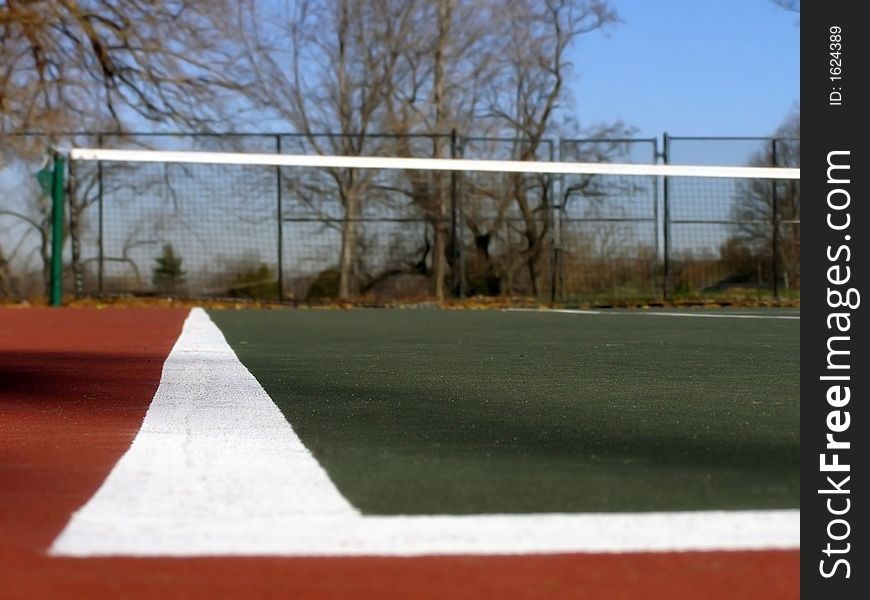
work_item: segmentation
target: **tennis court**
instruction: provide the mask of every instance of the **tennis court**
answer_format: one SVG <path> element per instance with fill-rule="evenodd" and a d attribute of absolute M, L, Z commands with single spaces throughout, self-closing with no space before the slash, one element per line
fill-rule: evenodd
<path fill-rule="evenodd" d="M 669 597 L 788 597 L 797 593 L 799 552 L 799 310 L 686 310 L 522 311 L 410 309 L 114 310 L 5 310 L 3 431 L 7 443 L 2 504 L 4 531 L 2 576 L 24 595 L 65 592 L 82 597 L 124 589 L 150 594 L 172 590 L 200 596 L 219 589 L 260 596 L 339 597 L 347 590 L 374 597 L 439 596 L 590 597 L 643 597 L 654 589 Z"/>
<path fill-rule="evenodd" d="M 606 0 L 236 2 L 231 1 L 2 2 L 7 89 L 0 93 L 0 598 L 330 598 L 788 599 L 800 593 L 800 300 L 801 296 L 800 109 L 788 71 L 796 65 L 794 0 L 755 3 L 753 10 L 685 9 Z M 735 40 L 762 60 L 756 70 L 726 59 Z M 834 25 L 829 41 L 838 58 L 844 31 Z M 848 163 L 828 159 L 828 175 L 848 173 Z M 667 75 L 692 74 L 694 87 L 676 86 Z"/>
<path fill-rule="evenodd" d="M 655 317 L 647 313 L 564 314 L 430 310 L 362 311 L 215 312 L 212 316 L 238 354 L 345 493 L 363 512 L 381 514 L 627 511 L 796 507 L 798 497 L 798 319 L 704 319 Z"/>

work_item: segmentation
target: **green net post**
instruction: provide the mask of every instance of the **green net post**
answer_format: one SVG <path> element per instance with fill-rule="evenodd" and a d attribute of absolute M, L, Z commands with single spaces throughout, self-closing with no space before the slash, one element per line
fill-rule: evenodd
<path fill-rule="evenodd" d="M 51 270 L 50 289 L 50 306 L 60 306 L 62 302 L 63 247 L 64 195 L 64 180 L 65 162 L 62 155 L 55 151 L 51 188 L 52 210 Z"/>

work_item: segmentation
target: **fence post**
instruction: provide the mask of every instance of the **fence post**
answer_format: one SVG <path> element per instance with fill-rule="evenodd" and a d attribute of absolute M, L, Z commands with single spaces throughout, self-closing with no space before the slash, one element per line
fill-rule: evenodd
<path fill-rule="evenodd" d="M 664 301 L 670 300 L 670 221 L 669 194 L 669 181 L 667 175 L 663 179 L 663 226 L 662 230 L 663 238 L 663 279 L 662 288 Z M 663 135 L 663 152 L 662 156 L 664 164 L 669 164 L 670 139 L 666 131 Z"/>
<path fill-rule="evenodd" d="M 771 198 L 772 206 L 772 213 L 771 217 L 772 225 L 772 256 L 771 260 L 772 282 L 772 291 L 775 299 L 779 299 L 778 278 L 778 199 L 778 181 L 774 179 L 771 183 L 772 187 L 772 194 Z M 777 165 L 776 138 L 771 140 L 772 167 Z"/>
<path fill-rule="evenodd" d="M 77 204 L 77 181 L 75 165 L 75 161 L 70 161 L 68 169 L 68 185 L 69 235 L 71 247 L 71 267 L 73 278 L 73 284 L 74 296 L 77 300 L 84 294 L 83 275 L 81 261 L 81 241 L 79 236 L 80 218 L 80 214 L 81 206 Z"/>
<path fill-rule="evenodd" d="M 567 278 L 565 257 L 567 253 L 566 246 L 566 223 L 568 222 L 567 207 L 567 193 L 565 183 L 565 174 L 558 174 L 558 207 L 557 212 L 559 221 L 558 224 L 558 242 L 559 246 L 558 261 L 558 283 L 557 296 L 560 301 L 564 302 L 566 297 L 566 284 Z M 564 140 L 560 139 L 559 156 L 559 161 L 565 161 Z"/>
<path fill-rule="evenodd" d="M 450 175 L 451 211 L 451 236 L 452 254 L 453 296 L 459 298 L 464 298 L 466 294 L 464 253 L 462 229 L 463 223 L 462 205 L 459 190 L 459 173 L 451 170 Z M 450 156 L 452 160 L 458 158 L 459 154 L 457 129 L 453 128 L 450 133 Z"/>
<path fill-rule="evenodd" d="M 557 215 L 558 206 L 557 201 L 557 188 L 554 177 L 548 174 L 547 179 L 548 190 L 546 191 L 550 204 L 550 209 L 548 214 L 550 235 L 552 243 L 550 294 L 550 305 L 554 308 L 557 298 L 559 253 L 561 241 L 557 230 L 560 220 Z M 550 140 L 549 150 L 550 149 L 549 159 L 552 163 L 555 159 L 555 154 L 554 141 Z M 559 137 L 559 160 L 561 160 L 562 150 L 562 139 Z"/>
<path fill-rule="evenodd" d="M 55 151 L 52 182 L 52 235 L 51 246 L 52 250 L 51 263 L 50 304 L 55 307 L 61 306 L 62 300 L 63 284 L 62 280 L 63 262 L 64 196 L 64 160 L 60 153 Z"/>
<path fill-rule="evenodd" d="M 98 292 L 100 296 L 104 293 L 104 204 L 103 181 L 103 161 L 97 161 L 97 184 L 98 226 Z M 103 138 L 102 134 L 97 134 L 97 147 L 102 149 L 103 143 Z"/>
<path fill-rule="evenodd" d="M 276 166 L 276 196 L 277 244 L 277 294 L 279 303 L 284 300 L 284 280 L 283 257 L 283 210 L 282 175 L 280 166 Z M 281 155 L 282 151 L 281 135 L 279 133 L 276 137 L 276 153 Z"/>
<path fill-rule="evenodd" d="M 654 295 L 659 288 L 658 275 L 660 234 L 659 229 L 659 181 L 657 176 L 654 180 L 653 193 L 653 228 L 654 248 L 652 270 L 652 288 Z M 652 138 L 653 164 L 657 164 L 659 159 L 662 155 L 658 149 L 658 138 Z"/>

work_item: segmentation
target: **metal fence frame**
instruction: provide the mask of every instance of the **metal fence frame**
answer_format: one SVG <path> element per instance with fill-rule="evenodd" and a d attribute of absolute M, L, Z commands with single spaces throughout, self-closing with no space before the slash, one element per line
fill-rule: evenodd
<path fill-rule="evenodd" d="M 397 135 L 380 133 L 357 136 L 328 132 L 313 134 L 283 133 L 180 133 L 146 132 L 142 133 L 80 132 L 53 134 L 50 139 L 90 139 L 98 147 L 113 147 L 121 140 L 257 140 L 258 144 L 265 141 L 277 154 L 286 151 L 286 140 L 299 140 L 304 146 L 319 140 L 332 140 L 351 137 L 365 140 L 412 138 L 434 143 L 436 139 L 446 142 L 450 158 L 464 158 L 468 144 L 476 142 L 521 145 L 527 141 L 521 138 L 465 136 L 455 129 L 447 133 Z M 646 149 L 639 164 L 671 163 L 675 145 L 689 142 L 717 145 L 735 141 L 758 144 L 770 159 L 768 166 L 796 166 L 779 164 L 779 150 L 787 143 L 799 142 L 798 138 L 756 137 L 711 137 L 671 136 L 666 133 L 660 138 L 575 138 L 543 139 L 538 144 L 545 160 L 571 161 L 570 145 L 622 144 Z M 676 226 L 709 225 L 715 221 L 673 218 L 671 212 L 673 199 L 669 178 L 658 178 L 651 199 L 651 217 L 631 217 L 623 220 L 651 225 L 654 251 L 650 272 L 650 289 L 656 290 L 654 297 L 638 299 L 671 301 L 674 297 L 673 278 L 675 264 L 672 228 Z M 568 234 L 565 227 L 573 222 L 592 222 L 609 220 L 571 216 L 568 211 L 569 192 L 563 175 L 546 178 L 546 192 L 552 199 L 547 211 L 549 267 L 546 296 L 551 303 L 571 299 L 566 287 L 565 239 Z M 446 288 L 454 298 L 463 298 L 468 294 L 464 234 L 465 213 L 463 184 L 466 173 L 451 172 L 449 182 L 449 247 L 450 278 Z M 102 162 L 96 165 L 97 257 L 96 290 L 84 290 L 78 262 L 78 231 L 73 221 L 69 227 L 74 278 L 71 291 L 77 295 L 105 295 L 105 234 L 104 173 Z M 275 167 L 277 301 L 285 299 L 285 224 L 299 219 L 285 211 L 282 169 Z M 799 220 L 782 221 L 779 212 L 778 186 L 774 184 L 771 189 L 772 211 L 770 218 L 770 293 L 773 298 L 779 298 L 781 291 L 780 224 L 799 225 Z M 73 162 L 70 166 L 71 191 L 69 195 L 68 220 L 76 219 L 75 195 L 76 174 Z M 49 136 L 39 133 L 20 134 L 37 138 Z M 723 226 L 733 225 L 734 221 L 716 221 Z"/>
<path fill-rule="evenodd" d="M 781 164 L 777 150 L 782 145 L 795 142 L 799 145 L 800 139 L 792 137 L 728 136 L 674 136 L 664 133 L 662 137 L 663 143 L 663 151 L 661 155 L 664 164 L 670 164 L 674 143 L 687 142 L 701 142 L 719 144 L 734 142 L 747 142 L 759 144 L 769 144 L 769 160 L 758 166 L 791 167 L 798 165 Z M 669 301 L 672 297 L 671 282 L 670 278 L 673 261 L 670 255 L 671 247 L 671 226 L 676 225 L 706 224 L 711 222 L 691 219 L 673 219 L 670 214 L 670 178 L 663 178 L 663 193 L 664 215 L 662 227 L 664 243 L 662 298 Z M 780 271 L 779 230 L 781 223 L 778 212 L 779 205 L 777 192 L 778 188 L 777 182 L 771 182 L 771 205 L 772 211 L 770 219 L 771 256 L 770 260 L 771 278 L 771 292 L 774 299 L 780 299 L 779 275 Z M 736 225 L 738 220 L 729 220 L 719 223 L 725 225 Z M 799 219 L 796 224 L 800 224 Z"/>

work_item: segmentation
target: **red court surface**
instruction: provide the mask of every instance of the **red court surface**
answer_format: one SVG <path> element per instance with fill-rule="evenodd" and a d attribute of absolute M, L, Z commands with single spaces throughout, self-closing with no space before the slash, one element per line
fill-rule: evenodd
<path fill-rule="evenodd" d="M 350 598 L 640 598 L 771 599 L 799 597 L 799 551 L 540 555 L 535 556 L 387 558 L 147 558 L 55 558 L 45 553 L 70 517 L 95 491 L 130 444 L 158 385 L 162 364 L 180 332 L 186 309 L 0 309 L 0 598 L 219 598 Z"/>

